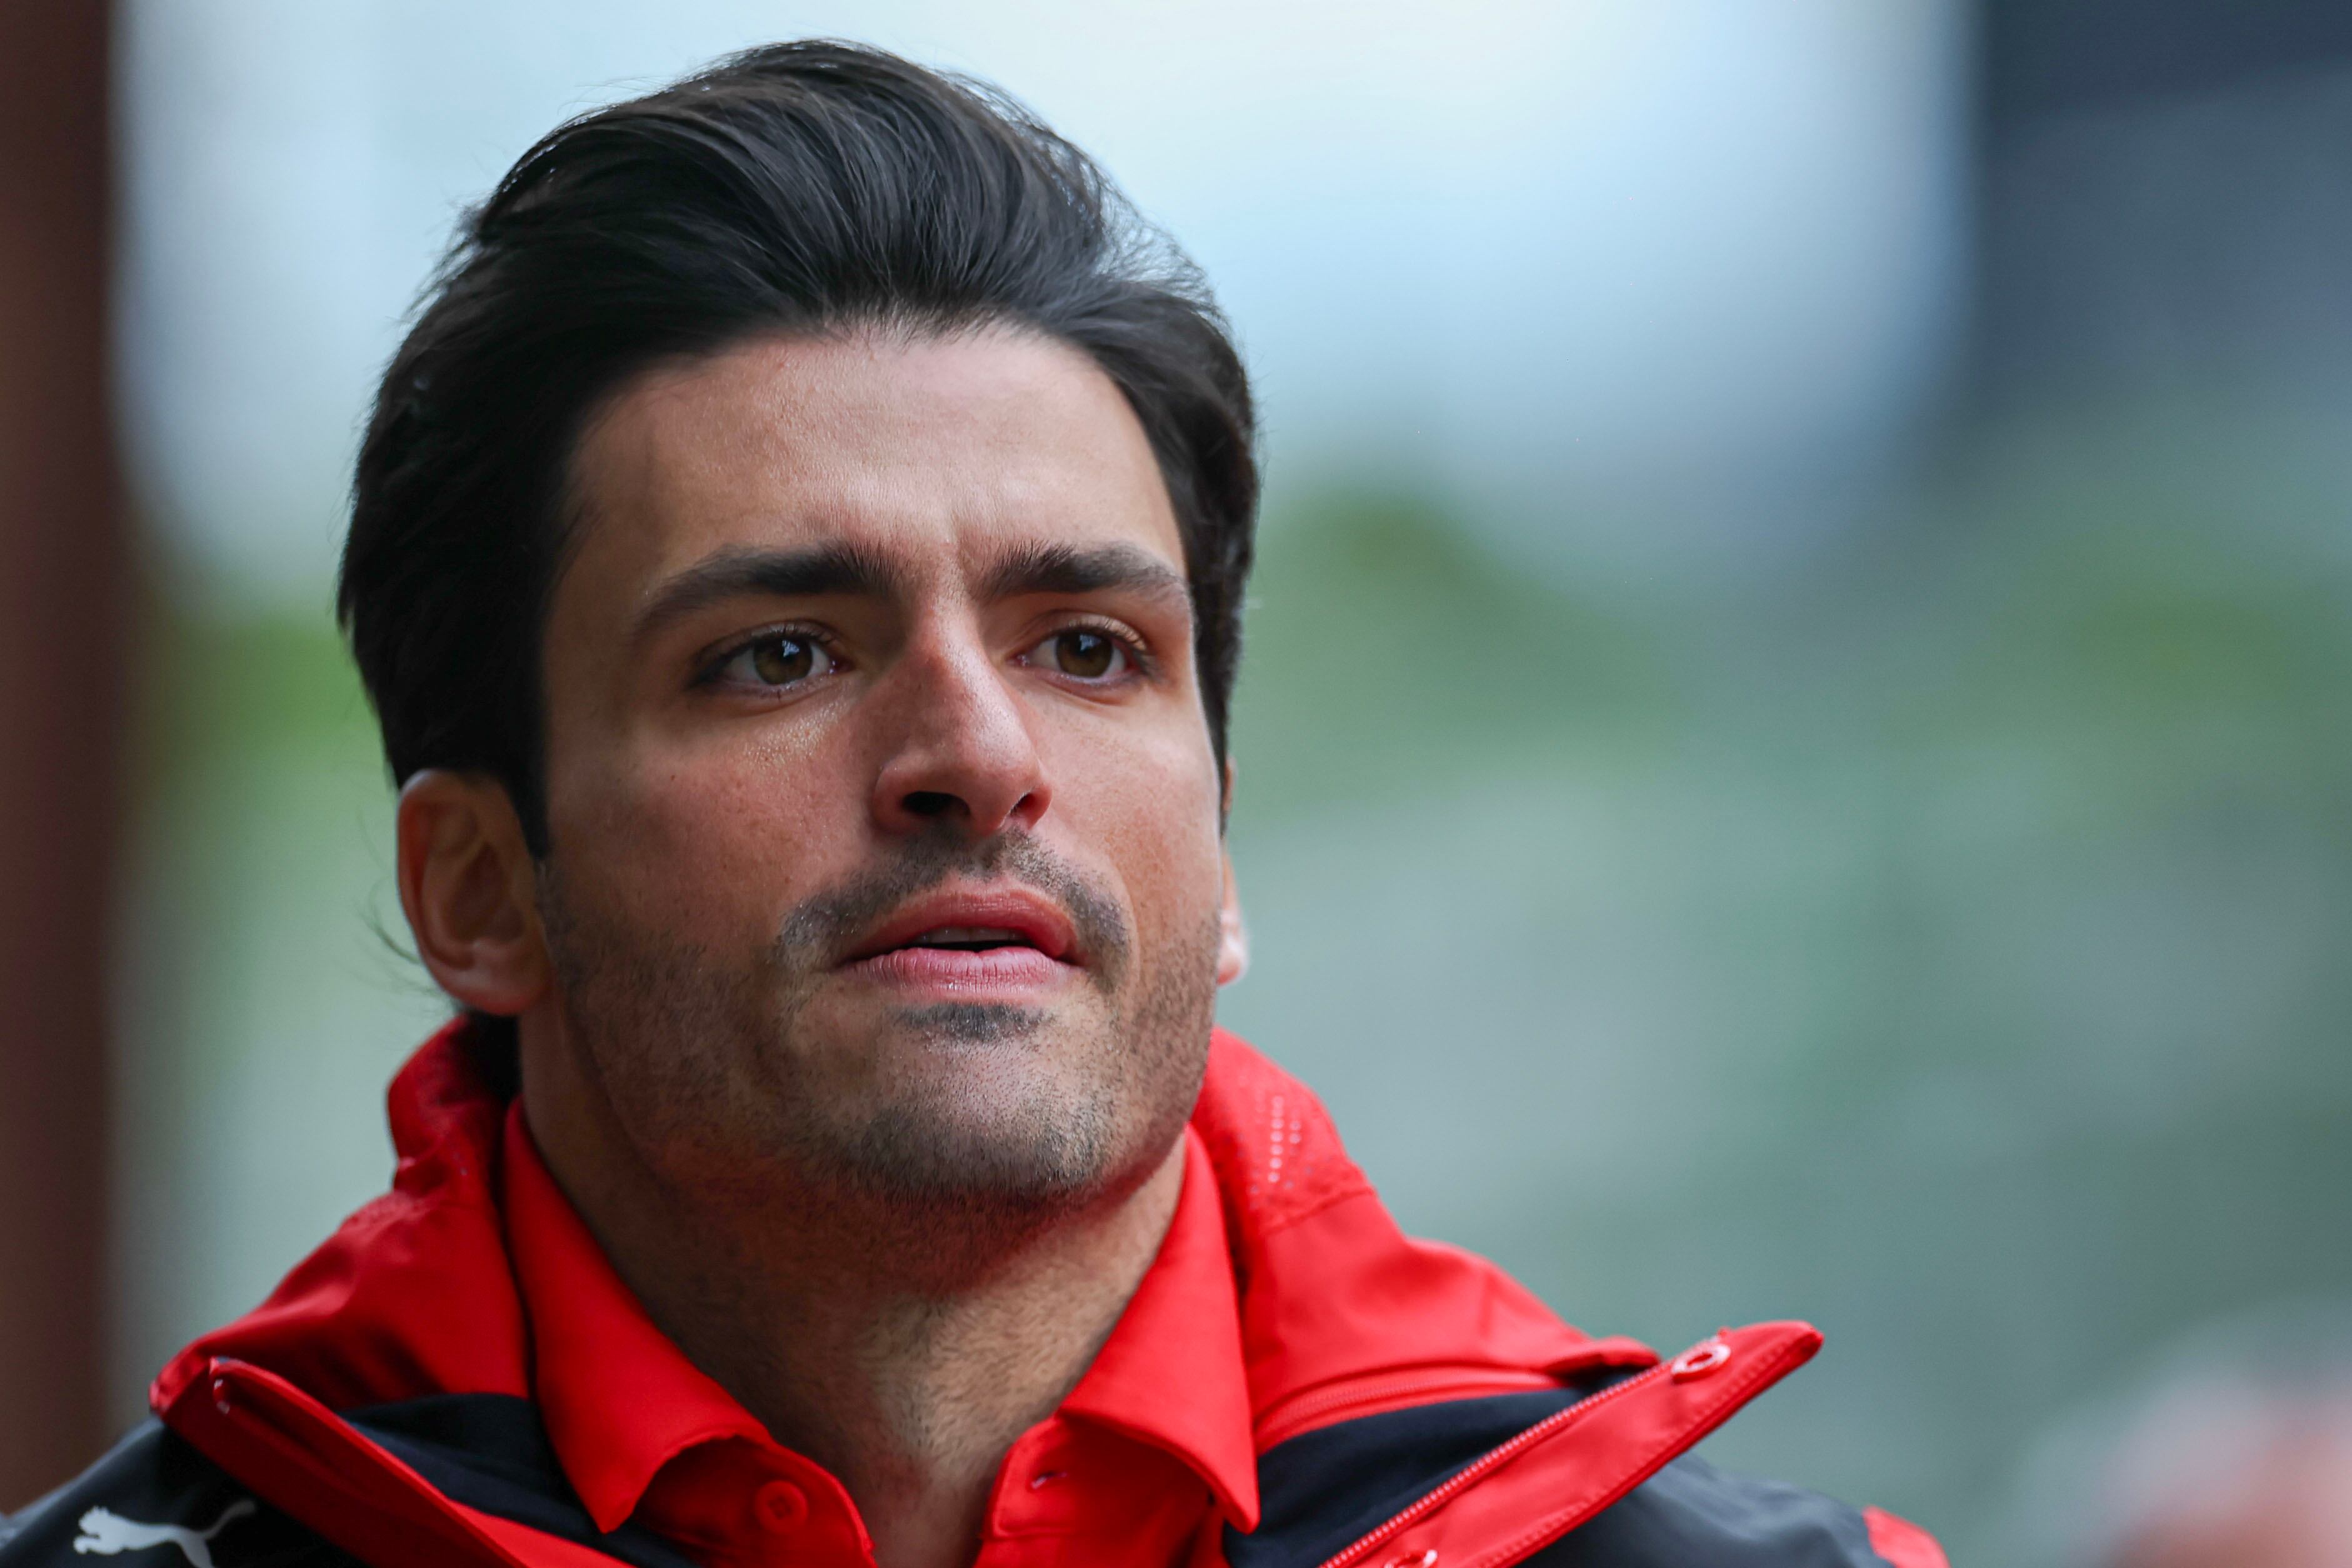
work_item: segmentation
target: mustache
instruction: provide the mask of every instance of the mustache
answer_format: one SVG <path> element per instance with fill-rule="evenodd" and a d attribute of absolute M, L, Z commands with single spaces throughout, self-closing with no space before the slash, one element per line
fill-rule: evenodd
<path fill-rule="evenodd" d="M 950 824 L 944 824 L 902 842 L 883 863 L 799 903 L 782 923 L 774 946 L 778 958 L 793 967 L 812 969 L 835 962 L 888 915 L 908 901 L 955 879 L 1016 881 L 1053 900 L 1072 921 L 1078 949 L 1099 982 L 1109 985 L 1124 967 L 1132 945 L 1128 925 L 1118 904 L 1053 852 L 1027 834 L 1005 834 L 973 843 Z"/>

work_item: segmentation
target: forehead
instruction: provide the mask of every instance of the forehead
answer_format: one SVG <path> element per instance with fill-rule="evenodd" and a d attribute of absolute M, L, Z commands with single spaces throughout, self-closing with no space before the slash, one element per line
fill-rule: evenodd
<path fill-rule="evenodd" d="M 1030 333 L 992 329 L 942 337 L 872 332 L 818 339 L 762 340 L 648 374 L 623 390 L 582 437 L 572 472 L 583 522 L 558 600 L 587 594 L 618 613 L 659 580 L 721 549 L 847 542 L 897 558 L 918 580 L 1000 559 L 1005 548 L 1031 543 L 1141 545 L 1182 570 L 1181 542 L 1163 481 L 1142 429 L 1118 387 L 1083 351 Z"/>

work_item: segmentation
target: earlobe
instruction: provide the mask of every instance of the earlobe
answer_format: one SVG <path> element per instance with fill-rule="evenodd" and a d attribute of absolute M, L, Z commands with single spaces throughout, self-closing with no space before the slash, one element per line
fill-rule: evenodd
<path fill-rule="evenodd" d="M 1215 979 L 1220 988 L 1233 983 L 1246 974 L 1249 957 L 1247 935 L 1240 904 L 1230 852 L 1223 855 L 1223 892 L 1220 906 L 1220 943 Z"/>
<path fill-rule="evenodd" d="M 397 809 L 398 880 L 402 903 L 421 959 L 439 987 L 463 1006 L 502 1016 L 520 1014 L 540 999 L 549 985 L 550 968 L 536 905 L 536 872 L 510 800 L 501 784 L 484 776 L 427 768 L 410 779 L 402 789 Z"/>
<path fill-rule="evenodd" d="M 1222 889 L 1220 906 L 1220 944 L 1215 978 L 1219 987 L 1230 985 L 1246 974 L 1249 958 L 1247 934 L 1238 898 L 1237 884 L 1229 848 L 1221 847 Z M 1233 758 L 1227 757 L 1223 763 L 1219 810 L 1219 823 L 1221 838 L 1230 812 L 1237 774 Z"/>

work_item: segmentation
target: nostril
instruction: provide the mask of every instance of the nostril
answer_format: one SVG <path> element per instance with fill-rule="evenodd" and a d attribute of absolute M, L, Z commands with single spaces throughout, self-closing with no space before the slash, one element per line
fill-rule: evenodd
<path fill-rule="evenodd" d="M 948 793 L 937 791 L 914 791 L 905 796 L 903 804 L 910 813 L 920 817 L 932 818 L 947 814 L 955 804 L 955 797 Z"/>

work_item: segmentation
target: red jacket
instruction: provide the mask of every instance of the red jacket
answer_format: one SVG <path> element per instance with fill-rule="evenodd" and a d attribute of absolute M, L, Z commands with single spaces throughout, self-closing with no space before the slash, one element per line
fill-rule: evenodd
<path fill-rule="evenodd" d="M 1588 1338 L 1481 1258 L 1401 1235 L 1307 1089 L 1220 1030 L 1192 1124 L 1208 1150 L 1234 1268 L 1264 1512 L 1254 1529 L 1203 1532 L 1194 1562 L 1242 1568 L 1498 1568 L 1516 1563 L 1942 1566 L 1942 1553 L 1924 1532 L 1889 1515 L 1718 1473 L 1683 1451 L 1815 1352 L 1821 1335 L 1801 1322 L 1727 1330 L 1668 1362 L 1628 1338 Z M 562 1507 L 562 1476 L 518 1479 L 523 1446 L 499 1453 L 501 1421 L 530 1421 L 528 1322 L 506 1251 L 494 1181 L 507 1103 L 477 1069 L 462 1022 L 428 1040 L 394 1082 L 389 1105 L 398 1163 L 391 1191 L 357 1212 L 248 1316 L 203 1337 L 173 1359 L 151 1391 L 157 1417 L 78 1481 L 23 1515 L 0 1548 L 0 1568 L 98 1549 L 96 1517 L 203 1532 L 248 1491 L 269 1510 L 275 1542 L 383 1565 L 580 1565 L 665 1560 L 655 1543 L 633 1548 Z M 472 1397 L 485 1418 L 456 1425 L 472 1437 L 420 1447 L 384 1410 L 464 1408 Z"/>

